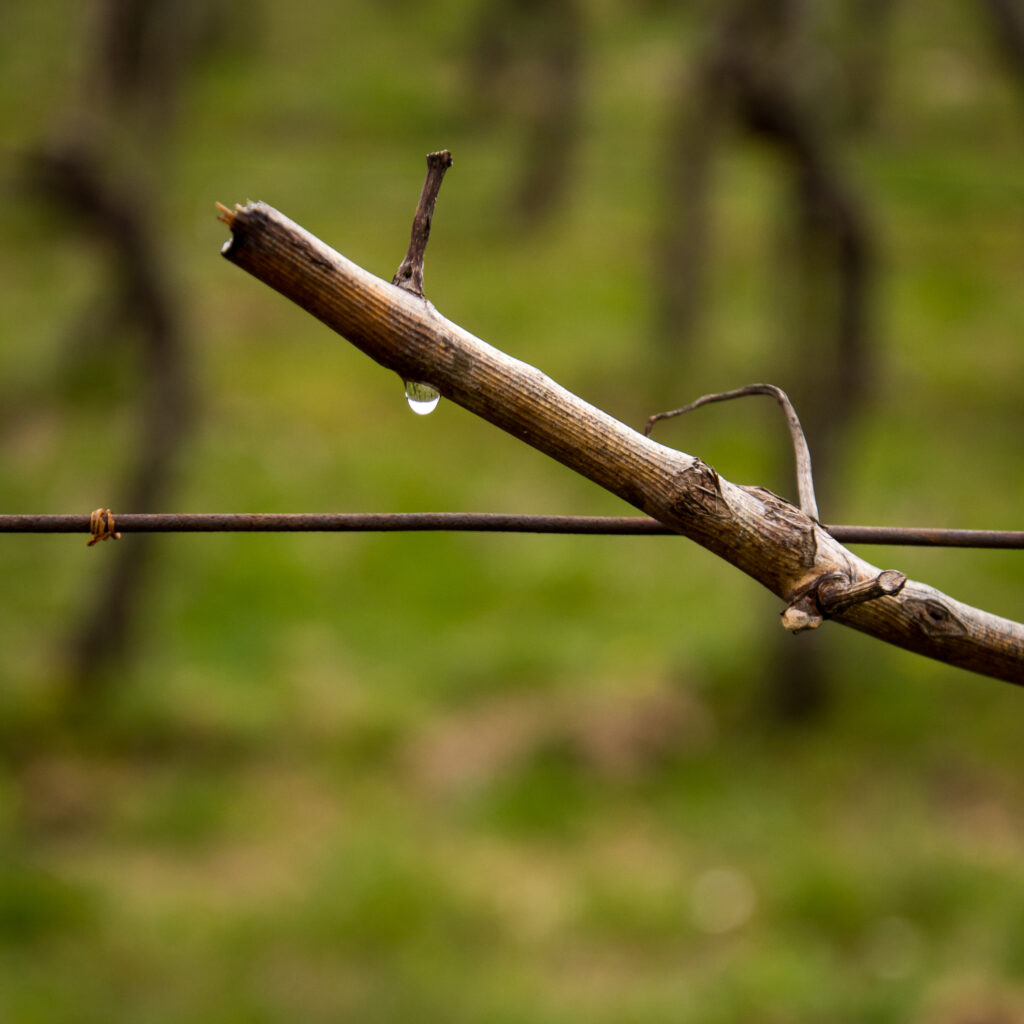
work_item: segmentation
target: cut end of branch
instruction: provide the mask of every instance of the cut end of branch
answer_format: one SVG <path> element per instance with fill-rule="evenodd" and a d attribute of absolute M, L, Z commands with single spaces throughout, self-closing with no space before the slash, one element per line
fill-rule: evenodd
<path fill-rule="evenodd" d="M 907 577 L 903 572 L 896 570 L 884 570 L 876 579 L 876 584 L 879 590 L 881 596 L 898 594 L 903 588 L 907 581 Z"/>
<path fill-rule="evenodd" d="M 233 226 L 236 218 L 236 213 L 239 208 L 236 204 L 235 210 L 232 210 L 217 201 L 215 204 L 218 211 L 218 220 L 226 224 L 229 228 Z"/>
<path fill-rule="evenodd" d="M 435 168 L 445 170 L 452 166 L 453 160 L 450 151 L 447 149 L 431 153 L 426 156 L 428 168 Z"/>
<path fill-rule="evenodd" d="M 222 256 L 227 257 L 232 250 L 235 240 L 235 227 L 238 215 L 241 211 L 241 207 L 236 204 L 235 209 L 231 210 L 217 201 L 216 205 L 218 212 L 218 220 L 227 225 L 232 232 L 232 236 L 224 242 L 220 251 Z"/>

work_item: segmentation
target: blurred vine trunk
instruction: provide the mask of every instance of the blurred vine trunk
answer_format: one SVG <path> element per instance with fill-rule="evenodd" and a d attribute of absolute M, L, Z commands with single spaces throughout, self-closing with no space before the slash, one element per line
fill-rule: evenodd
<path fill-rule="evenodd" d="M 860 132 L 869 129 L 876 119 L 888 80 L 888 70 L 891 65 L 890 46 L 892 21 L 901 0 L 847 0 L 837 6 L 837 45 L 842 48 L 836 55 L 835 69 L 841 94 L 836 96 L 836 114 L 840 123 L 851 132 Z"/>
<path fill-rule="evenodd" d="M 138 424 L 130 433 L 138 440 L 125 477 L 110 500 L 115 510 L 144 512 L 164 510 L 173 491 L 176 463 L 194 419 L 190 361 L 185 338 L 185 301 L 163 259 L 168 241 L 157 236 L 153 226 L 167 221 L 158 215 L 162 183 L 170 177 L 171 140 L 184 85 L 198 58 L 223 32 L 225 5 L 194 0 L 102 0 L 91 9 L 91 32 L 82 33 L 82 79 L 56 128 L 27 161 L 32 184 L 65 211 L 69 221 L 103 252 L 110 271 L 108 290 L 100 303 L 92 302 L 71 334 L 71 350 L 58 368 L 61 374 L 80 372 L 87 361 L 103 360 L 118 386 L 113 402 L 130 397 Z M 99 552 L 96 579 L 70 632 L 68 713 L 88 712 L 107 694 L 134 641 L 158 542 L 156 535 L 139 534 Z M 130 375 L 117 366 L 122 360 L 131 366 Z"/>
<path fill-rule="evenodd" d="M 991 24 L 993 44 L 1002 54 L 1008 69 L 1018 81 L 1019 88 L 1024 96 L 1024 5 L 1018 0 L 980 0 L 981 6 Z"/>
<path fill-rule="evenodd" d="M 790 199 L 782 208 L 784 248 L 772 272 L 781 274 L 779 293 L 791 298 L 779 307 L 778 333 L 789 347 L 790 365 L 781 365 L 777 380 L 789 393 L 799 413 L 812 450 L 819 503 L 827 510 L 837 492 L 845 439 L 868 393 L 872 371 L 871 312 L 875 268 L 873 234 L 859 198 L 841 159 L 835 125 L 848 110 L 848 97 L 819 70 L 823 64 L 809 5 L 801 0 L 737 0 L 721 11 L 703 46 L 688 94 L 680 98 L 678 122 L 667 154 L 665 211 L 656 245 L 655 356 L 660 380 L 671 363 L 680 366 L 697 343 L 700 310 L 705 303 L 704 276 L 712 243 L 709 219 L 715 157 L 730 127 L 758 140 L 779 156 Z M 814 718 L 828 701 L 827 669 L 813 640 L 778 637 L 768 680 L 770 704 L 780 718 Z M 868 10 L 872 0 L 858 0 L 857 10 Z"/>
<path fill-rule="evenodd" d="M 579 0 L 486 0 L 481 10 L 472 42 L 471 104 L 482 122 L 511 121 L 521 140 L 521 151 L 508 180 L 508 205 L 528 228 L 548 220 L 566 201 L 572 182 L 573 167 L 581 125 L 583 60 L 585 27 Z"/>
<path fill-rule="evenodd" d="M 704 305 L 705 268 L 712 255 L 711 199 L 714 158 L 723 136 L 731 104 L 727 56 L 722 48 L 732 39 L 727 29 L 713 30 L 692 72 L 685 68 L 678 78 L 677 93 L 672 99 L 673 118 L 667 129 L 661 186 L 663 196 L 654 247 L 654 341 L 667 366 L 679 369 L 699 330 L 699 315 Z M 672 395 L 657 396 L 658 403 L 675 401 Z M 675 379 L 677 373 L 657 374 L 657 378 Z"/>
<path fill-rule="evenodd" d="M 137 346 L 137 381 L 131 388 L 138 418 L 136 450 L 124 481 L 118 486 L 115 510 L 162 511 L 172 493 L 175 461 L 194 416 L 180 297 L 161 259 L 161 243 L 151 229 L 149 198 L 136 183 L 109 176 L 94 153 L 69 147 L 37 153 L 33 161 L 35 181 L 74 214 L 89 235 L 107 250 L 112 269 L 110 303 L 113 314 L 108 326 L 122 329 Z M 70 638 L 70 699 L 72 710 L 85 710 L 100 697 L 131 646 L 158 537 L 154 534 L 137 534 L 127 544 L 103 551 L 104 562 L 97 585 L 91 590 Z M 128 354 L 112 338 L 96 339 L 86 326 L 86 342 L 107 360 Z"/>

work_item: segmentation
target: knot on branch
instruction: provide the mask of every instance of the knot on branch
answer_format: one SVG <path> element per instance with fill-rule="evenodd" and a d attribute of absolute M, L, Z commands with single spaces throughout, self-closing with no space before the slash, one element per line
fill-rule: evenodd
<path fill-rule="evenodd" d="M 953 611 L 937 598 L 929 598 L 923 600 L 915 599 L 907 603 L 915 627 L 926 637 L 949 639 L 967 635 L 968 631 L 967 626 Z"/>
<path fill-rule="evenodd" d="M 694 459 L 690 465 L 678 475 L 679 490 L 678 495 L 672 503 L 671 511 L 681 518 L 706 517 L 716 520 L 725 520 L 731 518 L 733 513 L 723 494 L 718 473 L 710 466 L 699 459 Z"/>
<path fill-rule="evenodd" d="M 799 552 L 801 566 L 810 570 L 815 564 L 817 556 L 817 537 L 814 523 L 805 513 L 767 489 L 757 486 L 746 486 L 742 488 L 758 499 L 762 503 L 764 519 L 771 524 L 787 531 L 791 548 Z"/>
<path fill-rule="evenodd" d="M 845 573 L 833 572 L 817 577 L 812 583 L 796 594 L 782 614 L 781 623 L 786 630 L 796 633 L 816 628 L 827 618 L 861 603 L 883 597 L 898 594 L 907 582 L 906 574 L 896 570 L 884 570 L 874 578 L 854 582 Z"/>

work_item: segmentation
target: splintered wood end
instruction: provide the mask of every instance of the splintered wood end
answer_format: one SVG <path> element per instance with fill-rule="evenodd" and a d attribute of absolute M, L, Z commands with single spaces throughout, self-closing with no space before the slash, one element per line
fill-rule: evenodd
<path fill-rule="evenodd" d="M 235 210 L 232 210 L 220 203 L 216 202 L 216 207 L 218 211 L 218 220 L 229 226 L 229 228 L 233 226 L 236 216 L 236 211 L 240 208 L 236 206 Z"/>

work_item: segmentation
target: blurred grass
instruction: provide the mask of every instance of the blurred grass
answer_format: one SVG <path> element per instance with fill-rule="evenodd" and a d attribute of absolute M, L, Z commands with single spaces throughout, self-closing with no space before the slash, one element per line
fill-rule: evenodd
<path fill-rule="evenodd" d="M 834 668 L 835 708 L 813 731 L 779 732 L 761 710 L 777 602 L 706 553 L 672 540 L 498 536 L 183 536 L 163 540 L 135 657 L 97 720 L 74 731 L 54 725 L 67 631 L 109 552 L 66 537 L 5 538 L 0 644 L 0 1017 L 18 1021 L 631 1021 L 940 1021 L 950 1005 L 1011 1005 L 1024 982 L 1020 692 L 827 628 L 818 638 Z M 573 199 L 548 227 L 525 234 L 501 203 L 519 152 L 513 131 L 482 128 L 469 114 L 461 62 L 475 3 L 253 6 L 235 49 L 194 76 L 162 197 L 166 246 L 186 304 L 203 418 L 184 463 L 178 510 L 457 510 L 622 513 L 618 502 L 446 403 L 427 420 L 408 415 L 398 381 L 216 256 L 224 236 L 212 203 L 263 198 L 386 278 L 402 257 L 426 151 L 448 145 L 456 157 L 440 201 L 426 271 L 428 295 L 445 314 L 635 425 L 651 413 L 647 282 L 660 136 L 678 60 L 695 46 L 695 18 L 601 2 L 590 11 L 586 128 Z M 880 125 L 849 153 L 883 239 L 882 363 L 872 406 L 857 430 L 834 521 L 1019 528 L 1024 495 L 1022 464 L 1024 113 L 966 6 L 944 1 L 901 14 Z M 13 191 L 0 210 L 0 380 L 25 409 L 5 425 L 0 483 L 4 511 L 79 511 L 114 502 L 134 422 L 130 375 L 102 361 L 67 394 L 50 387 L 66 329 L 104 280 L 101 256 L 38 204 Z M 737 144 L 723 157 L 706 343 L 677 387 L 679 400 L 758 379 L 785 381 L 768 273 L 779 188 L 761 151 Z M 57 121 L 83 26 L 76 6 L 55 1 L 3 10 L 1 143 L 11 159 Z M 719 408 L 665 430 L 665 440 L 704 456 L 730 478 L 790 492 L 788 459 L 771 409 Z M 1015 553 L 890 551 L 873 555 L 997 613 L 1021 619 L 1024 566 Z"/>

